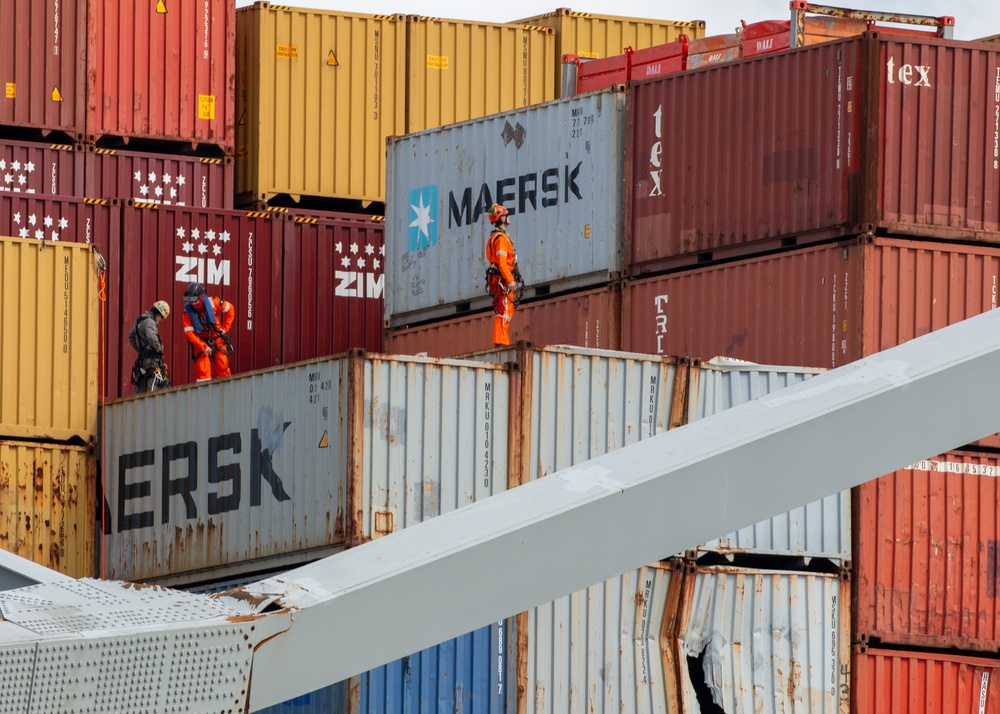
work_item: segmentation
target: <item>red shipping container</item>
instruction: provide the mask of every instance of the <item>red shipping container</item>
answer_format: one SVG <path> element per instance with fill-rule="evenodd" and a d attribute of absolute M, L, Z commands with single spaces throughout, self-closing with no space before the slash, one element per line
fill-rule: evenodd
<path fill-rule="evenodd" d="M 741 55 L 746 57 L 775 52 L 791 48 L 791 24 L 789 20 L 769 20 L 746 25 L 742 31 Z M 805 29 L 804 44 L 808 46 L 837 39 L 859 35 L 868 29 L 868 24 L 865 20 L 824 16 L 813 16 L 805 18 Z"/>
<path fill-rule="evenodd" d="M 629 48 L 623 54 L 604 58 L 589 60 L 574 59 L 577 66 L 577 93 L 581 93 L 600 90 L 619 84 L 624 84 L 629 80 L 641 80 L 685 70 L 688 42 L 686 35 L 681 35 L 680 40 L 634 51 Z M 563 62 L 571 61 L 564 58 Z"/>
<path fill-rule="evenodd" d="M 97 148 L 89 145 L 83 157 L 83 188 L 77 195 L 106 198 L 120 198 L 143 204 L 205 208 L 232 209 L 234 188 L 234 163 L 232 157 L 210 158 Z"/>
<path fill-rule="evenodd" d="M 0 81 L 5 82 L 5 97 L 0 114 L 0 123 L 67 133 L 72 140 L 94 143 L 104 136 L 132 137 L 217 146 L 230 155 L 235 138 L 235 5 L 229 0 L 163 0 L 159 2 L 136 2 L 132 0 L 6 0 L 0 8 Z"/>
<path fill-rule="evenodd" d="M 1000 580 L 997 568 L 1000 556 L 1000 455 L 956 451 L 932 458 L 867 483 L 855 489 L 853 506 L 855 631 L 859 640 L 921 647 L 1000 652 Z"/>
<path fill-rule="evenodd" d="M 283 221 L 268 214 L 169 207 L 150 208 L 123 207 L 120 253 L 122 278 L 121 308 L 118 314 L 120 334 L 126 335 L 137 317 L 157 300 L 165 300 L 171 305 L 171 315 L 160 327 L 172 385 L 193 383 L 193 364 L 181 320 L 182 294 L 191 282 L 202 282 L 208 294 L 233 302 L 237 317 L 230 334 L 236 353 L 231 361 L 234 373 L 272 367 L 281 363 L 282 299 Z M 123 368 L 118 378 L 112 397 L 131 395 L 130 371 L 136 355 L 131 346 L 120 340 Z"/>
<path fill-rule="evenodd" d="M 560 344 L 614 350 L 621 349 L 620 334 L 620 316 L 621 294 L 617 285 L 611 285 L 606 288 L 556 296 L 518 306 L 511 324 L 511 341 L 529 341 L 538 346 Z M 391 354 L 426 354 L 431 357 L 443 358 L 467 354 L 492 347 L 492 311 L 443 321 L 389 331 L 386 335 L 386 351 Z"/>
<path fill-rule="evenodd" d="M 768 248 L 800 245 L 803 241 L 855 234 L 874 228 L 894 234 L 1000 243 L 1000 175 L 994 154 L 995 117 L 1000 105 L 996 73 L 1000 52 L 991 45 L 868 32 L 857 38 L 828 42 L 799 50 L 720 65 L 710 71 L 682 73 L 631 86 L 626 157 L 626 263 L 631 276 L 666 270 L 695 255 L 700 260 L 716 260 L 718 250 L 740 250 L 745 255 Z M 725 97 L 730 111 L 719 111 L 719 97 Z"/>
<path fill-rule="evenodd" d="M 284 277 L 281 356 L 283 364 L 340 353 L 356 347 L 377 353 L 383 351 L 384 291 L 384 221 L 379 217 L 332 213 L 322 217 L 287 214 L 282 262 Z"/>
<path fill-rule="evenodd" d="M 83 190 L 83 146 L 78 144 L 50 144 L 0 140 L 0 195 L 21 194 L 68 196 L 89 196 Z"/>
<path fill-rule="evenodd" d="M 1000 711 L 1000 663 L 996 660 L 955 655 L 871 649 L 858 647 L 852 656 L 851 712 L 855 714 L 996 714 Z"/>
<path fill-rule="evenodd" d="M 711 36 L 689 41 L 686 68 L 692 69 L 708 65 L 732 61 L 740 58 L 741 34 L 728 34 Z"/>
<path fill-rule="evenodd" d="M 62 241 L 95 244 L 107 264 L 100 330 L 101 339 L 99 361 L 103 374 L 98 374 L 98 386 L 109 396 L 118 396 L 119 392 L 113 388 L 121 371 L 119 345 L 122 338 L 119 321 L 116 317 L 119 308 L 122 280 L 118 240 L 121 230 L 121 207 L 110 201 L 92 199 L 5 194 L 0 193 L 0 235 L 51 241 Z M 131 358 L 125 369 L 131 370 Z M 71 157 L 80 153 L 70 152 Z"/>

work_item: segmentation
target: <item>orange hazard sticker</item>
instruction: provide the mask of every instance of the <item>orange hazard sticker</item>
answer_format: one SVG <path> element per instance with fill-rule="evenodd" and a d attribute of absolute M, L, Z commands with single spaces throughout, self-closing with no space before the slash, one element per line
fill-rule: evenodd
<path fill-rule="evenodd" d="M 198 94 L 198 118 L 201 119 L 214 120 L 215 116 L 215 99 L 214 95 L 206 95 Z"/>

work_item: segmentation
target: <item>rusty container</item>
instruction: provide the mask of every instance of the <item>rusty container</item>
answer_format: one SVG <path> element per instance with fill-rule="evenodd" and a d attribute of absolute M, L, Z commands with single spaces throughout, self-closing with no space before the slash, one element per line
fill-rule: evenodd
<path fill-rule="evenodd" d="M 994 659 L 953 654 L 875 649 L 862 646 L 854 649 L 851 660 L 851 712 L 858 714 L 937 714 L 944 712 L 951 714 L 997 714 L 1000 710 L 1000 662 Z"/>
<path fill-rule="evenodd" d="M 867 31 L 861 36 L 714 66 L 633 85 L 628 103 L 628 147 L 626 151 L 626 249 L 623 257 L 632 276 L 858 233 L 869 229 L 892 235 L 1000 243 L 1000 165 L 995 154 L 995 118 L 1000 106 L 996 71 L 1000 55 L 993 45 Z M 726 97 L 731 111 L 719 111 L 718 97 Z"/>
<path fill-rule="evenodd" d="M 537 345 L 559 344 L 606 349 L 620 349 L 620 319 L 621 291 L 615 283 L 604 288 L 556 296 L 518 306 L 510 326 L 511 341 L 530 341 Z M 392 354 L 425 354 L 432 357 L 447 357 L 467 354 L 492 347 L 493 312 L 486 312 L 430 323 L 387 330 L 385 337 L 385 350 Z"/>
<path fill-rule="evenodd" d="M 954 451 L 912 465 L 857 487 L 854 497 L 855 577 L 855 630 L 858 641 L 928 648 L 952 648 L 994 653 L 1000 650 L 1000 601 L 997 588 L 1000 534 L 1000 455 Z"/>
<path fill-rule="evenodd" d="M 72 577 L 94 576 L 95 531 L 94 505 L 96 497 L 96 460 L 92 446 L 33 443 L 0 438 L 0 548 Z"/>

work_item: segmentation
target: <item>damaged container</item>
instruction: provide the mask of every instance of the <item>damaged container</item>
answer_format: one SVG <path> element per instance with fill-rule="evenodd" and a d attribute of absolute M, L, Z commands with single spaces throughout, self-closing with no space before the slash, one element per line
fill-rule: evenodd
<path fill-rule="evenodd" d="M 510 369 L 481 363 L 384 356 L 353 353 L 112 402 L 104 406 L 105 522 L 106 571 L 109 578 L 170 584 L 212 579 L 305 562 L 384 535 L 502 491 L 519 479 L 509 471 L 510 390 L 515 375 Z"/>

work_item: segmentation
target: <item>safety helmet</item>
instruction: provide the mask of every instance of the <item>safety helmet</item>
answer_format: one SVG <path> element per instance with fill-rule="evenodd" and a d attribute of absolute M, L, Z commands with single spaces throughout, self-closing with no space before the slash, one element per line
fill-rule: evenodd
<path fill-rule="evenodd" d="M 204 295 L 205 291 L 204 287 L 199 283 L 195 282 L 190 284 L 184 292 L 183 299 L 188 303 L 196 303 L 202 295 Z"/>
<path fill-rule="evenodd" d="M 495 224 L 505 217 L 509 217 L 509 211 L 502 205 L 494 203 L 491 207 L 488 216 L 491 223 Z"/>
<path fill-rule="evenodd" d="M 165 319 L 169 316 L 170 308 L 167 302 L 161 300 L 157 301 L 153 304 L 153 308 Z"/>

